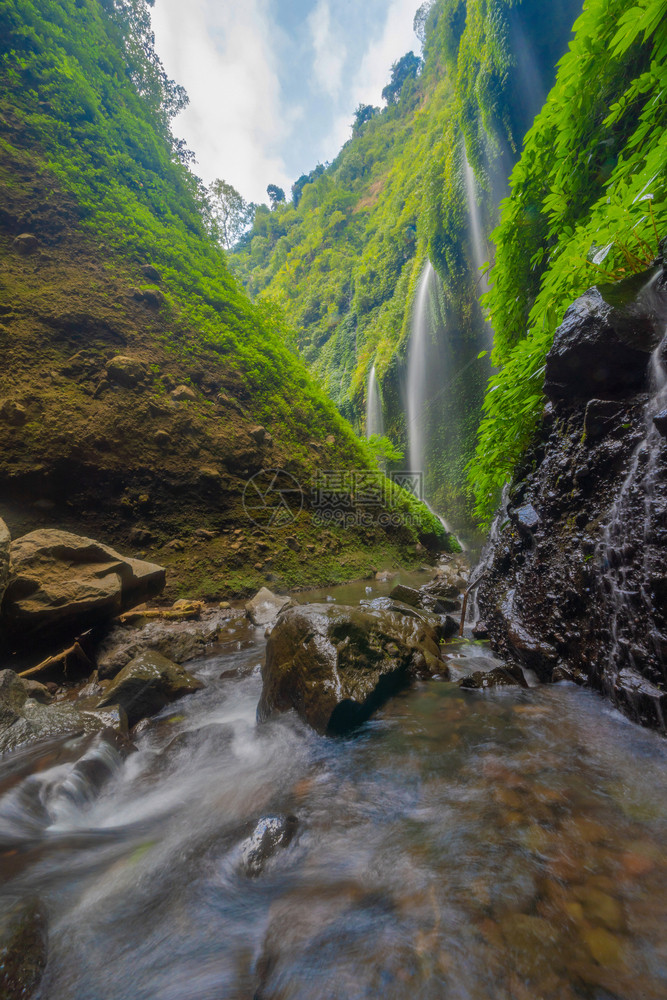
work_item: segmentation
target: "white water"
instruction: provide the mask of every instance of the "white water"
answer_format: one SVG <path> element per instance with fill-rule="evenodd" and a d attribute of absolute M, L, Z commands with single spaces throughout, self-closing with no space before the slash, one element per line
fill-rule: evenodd
<path fill-rule="evenodd" d="M 374 363 L 370 371 L 367 394 L 366 423 L 366 435 L 368 439 L 373 435 L 384 435 L 384 426 L 382 406 L 376 374 L 376 367 Z"/>
<path fill-rule="evenodd" d="M 653 352 L 650 364 L 650 396 L 644 411 L 645 433 L 632 455 L 628 471 L 617 499 L 611 510 L 609 521 L 603 532 L 599 553 L 605 570 L 604 584 L 606 602 L 609 608 L 609 630 L 613 641 L 611 657 L 613 666 L 618 670 L 625 666 L 637 667 L 631 649 L 623 639 L 623 625 L 633 616 L 633 602 L 641 602 L 649 611 L 649 621 L 653 619 L 651 594 L 647 588 L 650 575 L 647 563 L 649 538 L 652 529 L 656 480 L 660 469 L 662 436 L 653 423 L 653 417 L 667 406 L 667 366 L 664 360 L 667 349 L 667 328 L 664 338 Z M 638 578 L 642 583 L 634 584 L 632 578 L 636 560 L 629 548 L 630 541 L 628 527 L 631 521 L 631 513 L 637 489 L 642 492 L 644 511 L 643 567 Z M 656 275 L 643 290 L 642 298 L 651 302 Z"/>
<path fill-rule="evenodd" d="M 487 276 L 480 271 L 488 261 L 488 247 L 482 231 L 481 217 L 478 200 L 477 184 L 473 168 L 464 152 L 464 175 L 470 223 L 470 233 L 474 264 L 476 271 L 475 279 L 479 289 L 479 294 L 485 293 L 488 289 Z"/>
<path fill-rule="evenodd" d="M 426 402 L 428 366 L 427 361 L 427 349 L 430 332 L 430 301 L 431 291 L 436 277 L 435 270 L 428 260 L 421 276 L 414 305 L 412 321 L 412 333 L 409 351 L 407 386 L 407 420 L 409 468 L 412 473 L 425 473 L 425 416 L 424 411 Z"/>

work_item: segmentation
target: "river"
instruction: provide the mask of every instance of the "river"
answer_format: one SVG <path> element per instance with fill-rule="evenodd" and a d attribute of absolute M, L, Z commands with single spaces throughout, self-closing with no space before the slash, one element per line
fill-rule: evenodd
<path fill-rule="evenodd" d="M 350 738 L 321 738 L 290 714 L 258 726 L 256 721 L 264 632 L 237 620 L 209 657 L 188 666 L 207 686 L 144 725 L 127 760 L 106 744 L 86 747 L 88 766 L 81 766 L 82 740 L 62 740 L 16 753 L 0 760 L 0 855 L 2 919 L 27 903 L 37 903 L 48 924 L 48 963 L 36 1000 L 442 1000 L 663 1000 L 667 993 L 667 743 L 625 720 L 597 695 L 566 684 L 480 693 L 461 691 L 452 680 L 431 679 L 398 696 Z M 253 872 L 247 866 L 249 839 L 261 818 L 296 816 L 293 838 Z M 456 640 L 445 648 L 454 680 L 492 655 L 484 644 Z M 360 585 L 327 594 L 342 602 L 373 597 Z"/>

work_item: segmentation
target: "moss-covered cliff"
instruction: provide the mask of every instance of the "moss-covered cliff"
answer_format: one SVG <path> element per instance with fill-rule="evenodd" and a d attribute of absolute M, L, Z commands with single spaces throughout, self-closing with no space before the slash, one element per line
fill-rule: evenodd
<path fill-rule="evenodd" d="M 152 47 L 145 3 L 11 0 L 0 11 L 0 340 L 3 362 L 0 374 L 0 506 L 14 532 L 45 521 L 99 533 L 111 540 L 159 550 L 160 560 L 174 566 L 174 587 L 195 587 L 211 595 L 249 589 L 271 577 L 289 584 L 351 576 L 414 548 L 419 534 L 436 530 L 431 518 L 393 489 L 391 505 L 414 516 L 411 525 L 322 529 L 311 521 L 310 490 L 317 469 L 368 469 L 369 459 L 348 426 L 284 342 L 282 326 L 268 306 L 253 306 L 232 276 L 207 224 L 206 205 L 197 182 L 181 161 L 183 152 L 169 130 L 169 119 L 183 94 L 166 80 Z M 305 509 L 298 521 L 265 533 L 249 521 L 241 503 L 246 480 L 262 468 L 285 468 L 304 487 Z"/>

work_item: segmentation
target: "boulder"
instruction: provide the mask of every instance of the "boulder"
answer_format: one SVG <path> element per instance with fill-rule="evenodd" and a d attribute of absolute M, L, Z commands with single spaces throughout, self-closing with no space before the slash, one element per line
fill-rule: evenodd
<path fill-rule="evenodd" d="M 5 1000 L 23 1000 L 36 994 L 46 967 L 48 955 L 48 923 L 45 909 L 33 901 L 23 909 L 12 913 L 7 904 L 4 923 L 8 923 L 8 927 L 4 926 L 2 940 L 0 944 L 0 996 Z"/>
<path fill-rule="evenodd" d="M 293 603 L 290 597 L 273 594 L 268 588 L 262 588 L 245 606 L 247 615 L 256 626 L 265 626 L 273 622 L 281 612 Z"/>
<path fill-rule="evenodd" d="M 129 725 L 133 726 L 141 719 L 156 714 L 168 704 L 180 698 L 203 688 L 204 684 L 180 666 L 156 652 L 147 650 L 140 653 L 123 668 L 106 690 L 104 697 L 98 702 L 101 708 L 111 705 L 120 705 L 127 715 Z"/>
<path fill-rule="evenodd" d="M 145 364 L 137 359 L 125 356 L 119 355 L 110 360 L 107 365 L 106 375 L 109 381 L 126 388 L 132 388 L 144 380 L 147 374 L 147 369 Z"/>
<path fill-rule="evenodd" d="M 562 324 L 556 332 L 553 345 L 547 357 L 544 389 L 549 399 L 588 400 L 602 396 L 616 398 L 641 387 L 645 382 L 650 354 L 660 341 L 663 331 L 650 310 L 642 307 L 639 298 L 627 304 L 609 301 L 598 287 L 586 291 L 568 310 Z"/>
<path fill-rule="evenodd" d="M 39 529 L 12 542 L 10 550 L 11 572 L 2 607 L 3 623 L 9 632 L 18 633 L 22 631 L 31 635 L 49 630 L 67 631 L 74 634 L 132 608 L 158 595 L 165 586 L 165 570 L 160 566 L 123 556 L 111 548 L 89 538 L 54 529 Z"/>
<path fill-rule="evenodd" d="M 423 590 L 418 590 L 402 585 L 398 585 L 391 591 L 390 596 L 391 600 L 399 601 L 411 607 L 441 615 L 460 609 L 459 601 L 450 599 L 437 597 Z"/>
<path fill-rule="evenodd" d="M 295 709 L 300 717 L 320 733 L 341 733 L 353 728 L 365 720 L 389 697 L 416 677 L 444 673 L 436 632 L 418 615 L 408 615 L 379 608 L 312 604 L 292 608 L 281 615 L 268 641 L 265 663 L 262 670 L 263 688 L 258 710 L 259 720 L 267 720 L 272 713 Z"/>
<path fill-rule="evenodd" d="M 298 819 L 294 815 L 265 817 L 260 819 L 251 835 L 245 842 L 242 849 L 242 859 L 244 871 L 248 877 L 255 877 L 259 875 L 268 861 L 281 849 L 287 848 L 292 840 L 298 825 Z"/>
<path fill-rule="evenodd" d="M 199 620 L 176 621 L 154 620 L 136 626 L 125 624 L 115 625 L 102 641 L 97 651 L 96 660 L 100 680 L 115 677 L 124 667 L 143 651 L 152 650 L 179 664 L 184 663 L 204 655 L 206 648 L 217 640 L 220 630 L 229 620 L 229 615 L 221 611 L 205 612 Z"/>
<path fill-rule="evenodd" d="M 463 689 L 470 690 L 485 690 L 495 687 L 514 687 L 529 688 L 520 665 L 514 664 L 507 664 L 489 671 L 476 671 L 461 680 L 458 685 Z"/>
<path fill-rule="evenodd" d="M 140 269 L 142 276 L 148 280 L 155 282 L 161 282 L 161 274 L 153 264 L 144 264 Z"/>
<path fill-rule="evenodd" d="M 10 556 L 11 538 L 10 533 L 4 521 L 0 518 L 0 607 L 2 602 L 9 578 L 10 564 Z"/>

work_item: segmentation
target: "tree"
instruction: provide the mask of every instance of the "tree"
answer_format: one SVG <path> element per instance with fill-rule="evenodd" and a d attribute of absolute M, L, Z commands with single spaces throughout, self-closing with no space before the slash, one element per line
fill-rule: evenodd
<path fill-rule="evenodd" d="M 426 27 L 428 19 L 436 0 L 425 0 L 417 11 L 414 18 L 413 27 L 414 33 L 424 45 L 426 37 Z"/>
<path fill-rule="evenodd" d="M 355 118 L 352 126 L 354 133 L 359 133 L 364 124 L 371 120 L 375 115 L 379 113 L 380 109 L 371 105 L 367 105 L 359 104 L 355 112 Z"/>
<path fill-rule="evenodd" d="M 382 98 L 386 101 L 388 105 L 397 104 L 400 98 L 403 87 L 407 80 L 416 78 L 421 70 L 422 64 L 422 60 L 411 51 L 392 65 L 390 83 L 382 90 Z"/>
<path fill-rule="evenodd" d="M 209 188 L 209 194 L 213 216 L 218 228 L 220 241 L 226 249 L 231 249 L 253 223 L 256 207 L 254 203 L 245 201 L 241 195 L 232 185 L 221 179 L 216 179 Z"/>
<path fill-rule="evenodd" d="M 304 187 L 308 184 L 313 182 L 325 172 L 326 166 L 320 163 L 315 169 L 308 174 L 302 174 L 293 185 L 291 191 L 293 203 L 295 208 L 298 206 L 301 199 Z"/>
<path fill-rule="evenodd" d="M 269 184 L 267 188 L 267 192 L 271 205 L 271 209 L 275 210 L 278 205 L 286 202 L 285 193 L 283 189 L 274 184 Z"/>

